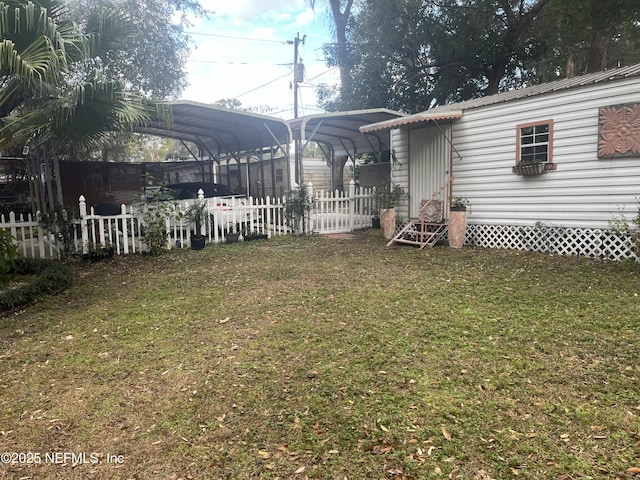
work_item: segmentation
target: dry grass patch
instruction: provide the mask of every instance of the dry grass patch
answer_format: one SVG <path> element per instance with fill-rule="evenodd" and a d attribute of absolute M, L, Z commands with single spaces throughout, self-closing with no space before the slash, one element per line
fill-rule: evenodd
<path fill-rule="evenodd" d="M 509 251 L 389 248 L 371 232 L 352 240 L 288 238 L 210 247 L 201 252 L 179 251 L 157 258 L 139 257 L 119 258 L 79 270 L 75 287 L 56 297 L 0 320 L 0 451 L 86 453 L 85 464 L 72 464 L 81 457 L 61 459 L 66 464 L 3 465 L 0 472 L 9 478 L 275 478 L 616 478 L 631 478 L 640 463 L 640 347 L 637 340 L 640 314 L 640 282 L 638 266 Z"/>

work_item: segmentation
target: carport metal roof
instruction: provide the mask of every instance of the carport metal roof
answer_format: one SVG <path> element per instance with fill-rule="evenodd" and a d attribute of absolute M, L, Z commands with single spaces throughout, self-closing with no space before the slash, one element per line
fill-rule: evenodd
<path fill-rule="evenodd" d="M 378 155 L 382 152 L 390 149 L 390 137 L 388 132 L 361 132 L 360 127 L 405 116 L 405 114 L 392 110 L 380 108 L 376 109 L 329 113 L 311 115 L 287 121 L 291 129 L 294 139 L 300 140 L 305 144 L 311 140 L 321 144 L 327 145 L 335 156 L 346 155 L 352 158 L 356 155 L 366 153 L 373 153 Z"/>
<path fill-rule="evenodd" d="M 273 117 L 261 115 L 235 110 L 231 110 L 197 102 L 182 100 L 170 102 L 172 110 L 172 121 L 168 122 L 160 121 L 153 121 L 144 126 L 136 128 L 137 132 L 152 135 L 173 138 L 194 143 L 201 148 L 201 154 L 208 154 L 212 158 L 217 159 L 221 156 L 238 156 L 242 153 L 260 151 L 266 148 L 287 146 L 291 139 L 291 132 L 287 123 L 283 120 Z"/>

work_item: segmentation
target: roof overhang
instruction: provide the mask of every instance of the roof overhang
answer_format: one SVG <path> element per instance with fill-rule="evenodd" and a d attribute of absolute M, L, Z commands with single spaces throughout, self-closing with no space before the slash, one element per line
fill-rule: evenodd
<path fill-rule="evenodd" d="M 188 142 L 193 142 L 201 148 L 203 154 L 208 154 L 215 158 L 225 155 L 237 156 L 241 154 L 290 144 L 291 132 L 288 125 L 284 120 L 273 117 L 255 114 L 237 110 L 231 110 L 206 104 L 183 100 L 169 102 L 172 112 L 170 121 L 153 121 L 144 126 L 136 128 L 136 132 L 152 135 L 173 138 Z"/>
<path fill-rule="evenodd" d="M 366 153 L 379 154 L 390 149 L 390 142 L 389 135 L 381 134 L 377 132 L 362 132 L 360 127 L 373 123 L 394 120 L 406 114 L 387 109 L 370 109 L 364 110 L 318 114 L 302 117 L 288 121 L 294 139 L 303 141 L 305 143 L 312 141 L 322 144 L 327 145 L 335 156 L 346 155 L 352 158 L 356 155 Z"/>
<path fill-rule="evenodd" d="M 451 110 L 451 111 L 436 113 L 430 113 L 427 111 L 412 115 L 410 115 L 400 118 L 392 119 L 363 126 L 359 129 L 362 133 L 371 134 L 388 130 L 411 126 L 419 126 L 426 123 L 442 121 L 452 121 L 462 117 L 462 110 Z"/>

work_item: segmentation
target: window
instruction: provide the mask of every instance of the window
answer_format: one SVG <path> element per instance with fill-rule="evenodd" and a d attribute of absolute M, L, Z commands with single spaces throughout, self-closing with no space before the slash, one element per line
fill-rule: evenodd
<path fill-rule="evenodd" d="M 527 163 L 552 162 L 553 128 L 553 120 L 526 124 L 517 125 L 517 163 Z"/>
<path fill-rule="evenodd" d="M 276 169 L 275 172 L 276 182 L 283 182 L 284 180 L 283 169 L 279 168 L 280 169 Z"/>

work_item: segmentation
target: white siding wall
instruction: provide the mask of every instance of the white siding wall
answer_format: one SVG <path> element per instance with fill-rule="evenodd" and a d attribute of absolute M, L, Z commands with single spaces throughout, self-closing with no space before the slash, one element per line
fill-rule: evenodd
<path fill-rule="evenodd" d="M 514 225 L 532 225 L 540 221 L 568 227 L 607 228 L 609 220 L 618 215 L 620 206 L 625 206 L 626 217 L 631 220 L 637 212 L 636 197 L 640 195 L 640 156 L 601 160 L 597 158 L 598 112 L 599 107 L 640 101 L 640 79 L 635 78 L 584 87 L 468 110 L 453 124 L 453 142 L 462 159 L 453 155 L 454 195 L 468 197 L 472 203 L 469 224 Z M 546 120 L 554 120 L 553 161 L 558 165 L 557 170 L 535 177 L 520 177 L 510 172 L 516 157 L 516 124 Z M 407 188 L 409 167 L 406 131 L 392 132 L 393 148 L 401 165 L 396 168 L 394 178 Z"/>

